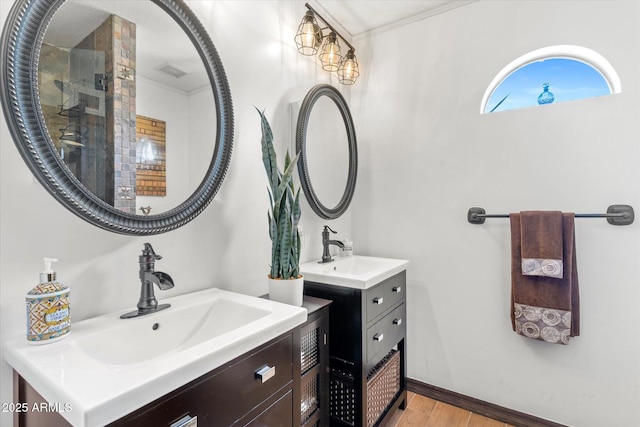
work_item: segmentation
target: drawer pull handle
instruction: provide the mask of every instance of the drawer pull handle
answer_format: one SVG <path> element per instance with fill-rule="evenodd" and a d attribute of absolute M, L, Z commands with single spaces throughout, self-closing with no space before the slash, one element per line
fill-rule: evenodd
<path fill-rule="evenodd" d="M 397 286 L 392 288 L 392 292 L 396 293 L 400 293 L 402 292 L 402 288 L 401 286 Z"/>
<path fill-rule="evenodd" d="M 393 324 L 396 325 L 400 325 L 402 324 L 402 320 L 401 318 L 397 318 L 393 320 Z"/>
<path fill-rule="evenodd" d="M 197 427 L 197 415 L 196 417 L 192 417 L 188 415 L 185 416 L 172 424 L 168 427 Z"/>
<path fill-rule="evenodd" d="M 373 303 L 378 304 L 378 305 L 383 303 L 384 301 L 383 297 L 377 297 L 373 299 Z"/>
<path fill-rule="evenodd" d="M 261 383 L 265 383 L 267 381 L 271 378 L 275 376 L 276 370 L 275 366 L 271 367 L 270 368 L 267 364 L 255 372 L 256 378 L 259 378 L 261 381 Z"/>
<path fill-rule="evenodd" d="M 381 334 L 375 334 L 373 338 L 374 340 L 379 342 L 383 341 L 384 336 L 383 333 L 379 333 Z"/>

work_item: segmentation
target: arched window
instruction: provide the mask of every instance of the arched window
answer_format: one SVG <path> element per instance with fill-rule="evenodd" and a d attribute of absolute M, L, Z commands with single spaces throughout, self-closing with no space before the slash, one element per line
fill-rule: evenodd
<path fill-rule="evenodd" d="M 621 93 L 621 82 L 616 72 L 607 60 L 595 51 L 583 47 L 568 45 L 559 45 L 539 49 L 522 56 L 511 62 L 498 73 L 485 92 L 481 105 L 481 114 L 487 113 L 587 98 L 617 93 Z"/>

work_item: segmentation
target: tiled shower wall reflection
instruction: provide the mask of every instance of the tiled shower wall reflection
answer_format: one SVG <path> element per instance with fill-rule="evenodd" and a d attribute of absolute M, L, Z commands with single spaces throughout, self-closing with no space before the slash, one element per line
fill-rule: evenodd
<path fill-rule="evenodd" d="M 136 175 L 136 89 L 135 80 L 125 80 L 117 77 L 117 67 L 121 65 L 131 69 L 135 69 L 136 63 L 136 25 L 116 15 L 111 15 L 95 32 L 95 48 L 105 52 L 105 73 L 108 78 L 106 102 L 107 132 L 107 141 L 113 141 L 113 145 L 106 150 L 105 154 L 107 158 L 103 165 L 107 170 L 103 176 L 114 178 L 106 185 L 113 187 L 108 190 L 112 196 L 112 205 L 119 210 L 130 213 L 135 213 L 136 209 L 135 189 Z"/>

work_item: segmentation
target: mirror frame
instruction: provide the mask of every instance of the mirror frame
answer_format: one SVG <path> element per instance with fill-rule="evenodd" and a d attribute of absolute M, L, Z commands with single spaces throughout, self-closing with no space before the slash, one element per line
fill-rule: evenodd
<path fill-rule="evenodd" d="M 357 142 L 354 123 L 348 106 L 342 94 L 334 87 L 328 84 L 318 84 L 309 91 L 302 102 L 297 122 L 296 135 L 296 151 L 300 156 L 298 160 L 298 172 L 305 197 L 314 212 L 323 219 L 335 219 L 341 216 L 348 208 L 354 195 L 357 175 L 358 163 Z M 308 159 L 306 151 L 306 140 L 310 117 L 314 104 L 323 96 L 330 98 L 338 108 L 342 116 L 347 134 L 349 154 L 349 166 L 347 182 L 342 197 L 336 206 L 332 208 L 325 206 L 319 199 L 312 185 L 308 169 Z"/>
<path fill-rule="evenodd" d="M 206 175 L 195 191 L 180 205 L 163 213 L 145 216 L 122 212 L 100 199 L 87 189 L 71 172 L 58 155 L 46 127 L 39 99 L 38 84 L 39 55 L 47 28 L 56 12 L 67 0 L 16 0 L 8 16 L 3 30 L 1 43 L 0 76 L 2 83 L 1 100 L 6 121 L 13 139 L 23 159 L 33 174 L 49 193 L 73 213 L 96 226 L 117 233 L 131 235 L 152 235 L 166 232 L 184 225 L 200 214 L 213 199 L 223 181 L 230 162 L 233 142 L 233 110 L 229 86 L 221 60 L 210 37 L 194 13 L 182 0 L 150 0 L 171 16 L 185 32 L 195 47 L 207 71 L 213 92 L 217 122 L 214 152 Z"/>

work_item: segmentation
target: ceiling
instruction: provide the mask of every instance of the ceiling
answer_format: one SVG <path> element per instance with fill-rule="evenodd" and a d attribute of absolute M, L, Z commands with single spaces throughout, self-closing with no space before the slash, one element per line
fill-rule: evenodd
<path fill-rule="evenodd" d="M 369 32 L 380 31 L 402 25 L 420 19 L 447 11 L 470 3 L 477 0 L 313 0 L 308 3 L 324 18 L 342 34 L 346 37 L 356 37 Z"/>
<path fill-rule="evenodd" d="M 180 27 L 158 8 L 149 8 L 147 2 L 133 1 L 112 1 L 75 0 L 67 2 L 58 10 L 47 31 L 45 41 L 59 47 L 69 47 L 74 46 L 104 21 L 111 12 L 135 22 L 137 27 L 138 47 L 137 75 L 187 93 L 208 85 L 208 78 L 197 52 L 190 45 Z M 465 5 L 478 0 L 309 0 L 309 4 L 343 36 L 349 39 L 371 32 L 382 31 Z M 188 78 L 177 78 L 158 70 L 167 64 L 186 71 Z M 147 39 L 151 45 L 164 46 L 161 50 L 144 48 Z M 300 2 L 301 18 L 303 15 L 303 0 L 295 0 Z M 155 30 L 162 28 L 160 34 Z"/>
<path fill-rule="evenodd" d="M 103 22 L 112 13 L 136 23 L 136 58 L 137 62 L 136 75 L 186 93 L 208 86 L 209 82 L 204 66 L 195 48 L 188 39 L 186 34 L 172 18 L 158 7 L 149 7 L 149 2 L 135 1 L 111 1 L 76 0 L 66 2 L 56 13 L 47 30 L 44 42 L 60 47 L 70 48 L 76 45 Z M 186 73 L 186 78 L 179 78 L 161 71 L 167 65 Z M 162 46 L 162 49 L 154 49 L 153 46 Z"/>

